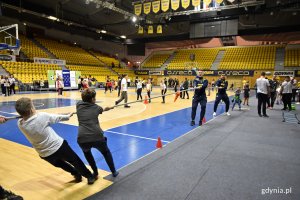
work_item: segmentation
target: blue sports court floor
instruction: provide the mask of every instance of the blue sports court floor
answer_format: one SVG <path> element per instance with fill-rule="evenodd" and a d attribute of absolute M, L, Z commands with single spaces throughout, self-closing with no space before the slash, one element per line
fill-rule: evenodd
<path fill-rule="evenodd" d="M 190 127 L 190 120 L 191 108 L 186 108 L 180 110 L 143 120 L 106 130 L 105 135 L 108 139 L 108 144 L 113 156 L 117 168 L 119 169 L 156 150 L 157 137 L 161 137 L 163 144 L 166 145 L 170 142 L 192 130 L 198 126 Z M 54 130 L 62 137 L 67 140 L 70 145 L 86 164 L 87 163 L 80 148 L 77 143 L 77 126 L 59 123 L 54 125 L 53 126 Z M 11 141 L 31 147 L 31 145 L 19 130 L 17 126 L 17 120 L 12 120 L 0 126 L 2 127 L 0 137 Z M 60 98 L 50 98 L 46 99 L 34 99 L 34 104 L 38 110 L 71 106 L 76 105 L 76 100 Z M 5 102 L 0 102 L 0 115 L 7 116 L 15 116 L 14 101 L 9 101 Z M 104 170 L 109 171 L 108 167 L 105 162 L 102 156 L 99 152 L 94 151 L 93 153 L 96 161 L 99 168 Z M 213 102 L 208 102 L 205 117 L 207 121 L 212 120 L 213 106 Z M 224 104 L 219 104 L 217 115 L 224 113 L 225 109 Z M 196 119 L 199 119 L 200 107 L 198 107 Z"/>

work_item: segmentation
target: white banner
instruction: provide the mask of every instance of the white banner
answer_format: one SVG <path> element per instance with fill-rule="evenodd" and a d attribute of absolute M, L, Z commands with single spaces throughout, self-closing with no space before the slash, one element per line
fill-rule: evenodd
<path fill-rule="evenodd" d="M 74 71 L 70 71 L 70 79 L 71 87 L 74 88 L 72 87 L 77 87 L 78 85 L 77 86 L 76 76 L 76 72 Z"/>
<path fill-rule="evenodd" d="M 47 64 L 51 64 L 62 65 L 66 65 L 66 61 L 64 60 L 54 59 L 42 58 L 34 57 L 34 63 Z"/>
<path fill-rule="evenodd" d="M 0 60 L 4 61 L 8 61 L 15 62 L 16 60 L 16 56 L 12 55 L 0 55 Z"/>
<path fill-rule="evenodd" d="M 294 71 L 274 71 L 274 75 L 279 76 L 294 76 Z"/>
<path fill-rule="evenodd" d="M 149 75 L 162 75 L 162 71 L 149 71 Z"/>

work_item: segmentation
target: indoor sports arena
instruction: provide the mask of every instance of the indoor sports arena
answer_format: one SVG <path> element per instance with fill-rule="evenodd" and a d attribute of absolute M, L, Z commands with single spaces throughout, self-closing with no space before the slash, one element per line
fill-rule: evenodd
<path fill-rule="evenodd" d="M 295 0 L 69 0 L 0 0 L 0 200 L 166 200 L 300 200 L 300 1 Z"/>

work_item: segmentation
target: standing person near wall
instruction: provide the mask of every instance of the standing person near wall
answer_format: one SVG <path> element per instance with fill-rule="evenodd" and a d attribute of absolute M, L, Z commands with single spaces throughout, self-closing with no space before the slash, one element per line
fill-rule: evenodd
<path fill-rule="evenodd" d="M 14 94 L 15 94 L 15 81 L 16 81 L 13 75 L 11 75 L 9 79 L 10 86 L 10 90 L 9 90 L 11 95 Z"/>
<path fill-rule="evenodd" d="M 127 105 L 128 97 L 128 89 L 127 78 L 128 78 L 127 74 L 124 74 L 122 79 L 121 82 L 121 95 L 120 99 L 115 102 L 115 105 L 117 105 L 122 101 L 124 100 L 125 101 L 125 105 L 124 108 L 131 108 L 129 107 L 131 106 Z"/>
<path fill-rule="evenodd" d="M 137 80 L 136 86 L 137 96 L 137 100 L 139 100 L 139 97 L 142 101 L 142 94 L 141 96 L 142 90 L 142 82 L 139 80 Z"/>
<path fill-rule="evenodd" d="M 296 98 L 297 85 L 297 81 L 294 76 L 293 78 L 292 76 L 291 80 L 292 88 L 292 102 L 295 102 Z"/>
<path fill-rule="evenodd" d="M 291 105 L 292 99 L 292 93 L 293 83 L 290 77 L 288 76 L 286 76 L 285 79 L 286 80 L 282 83 L 280 92 L 282 95 L 282 99 L 284 106 L 285 107 L 281 110 L 286 110 L 288 108 L 290 112 L 292 109 Z"/>
<path fill-rule="evenodd" d="M 151 98 L 150 100 L 151 96 L 151 87 L 152 89 L 151 79 L 148 79 L 148 82 L 146 86 L 147 94 L 149 99 L 149 103 L 151 103 Z"/>
<path fill-rule="evenodd" d="M 187 99 L 189 99 L 189 94 L 187 90 L 188 90 L 189 86 L 189 82 L 187 78 L 185 78 L 185 80 L 183 84 L 183 88 L 185 91 L 183 93 L 183 99 L 185 99 L 185 93 L 187 95 Z"/>
<path fill-rule="evenodd" d="M 162 100 L 163 100 L 162 103 L 165 103 L 165 95 L 167 91 L 167 88 L 166 81 L 161 80 L 160 86 L 161 90 Z"/>
<path fill-rule="evenodd" d="M 118 86 L 117 84 L 118 92 L 118 97 L 120 97 L 121 85 L 121 77 L 118 77 L 118 84 L 117 82 Z"/>
<path fill-rule="evenodd" d="M 10 83 L 8 77 L 9 76 L 5 76 L 4 81 L 5 92 L 5 96 L 9 96 L 10 94 Z"/>
<path fill-rule="evenodd" d="M 63 89 L 64 87 L 63 82 L 61 77 L 59 76 L 56 81 L 56 87 L 58 91 L 58 95 L 62 95 L 63 93 Z"/>
<path fill-rule="evenodd" d="M 1 75 L 0 84 L 1 82 L 1 90 L 3 97 L 6 93 L 5 90 L 5 86 L 4 85 L 5 79 L 3 75 Z"/>
<path fill-rule="evenodd" d="M 265 78 L 266 73 L 264 72 L 262 72 L 261 75 L 261 77 L 256 80 L 257 95 L 258 101 L 258 105 L 257 107 L 258 111 L 258 115 L 261 117 L 269 117 L 266 112 L 266 106 L 270 89 L 269 87 L 270 87 L 269 81 Z M 263 116 L 261 113 L 261 108 L 262 110 Z"/>

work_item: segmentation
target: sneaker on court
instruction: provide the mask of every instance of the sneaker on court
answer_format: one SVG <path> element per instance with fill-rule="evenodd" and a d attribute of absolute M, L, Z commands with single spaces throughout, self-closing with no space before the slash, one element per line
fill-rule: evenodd
<path fill-rule="evenodd" d="M 202 126 L 202 121 L 199 121 L 199 124 L 197 125 Z"/>
<path fill-rule="evenodd" d="M 95 178 L 93 175 L 87 178 L 88 180 L 88 185 L 90 185 L 94 183 L 96 179 Z"/>
<path fill-rule="evenodd" d="M 115 105 L 118 105 L 118 103 L 119 102 L 115 101 Z"/>
<path fill-rule="evenodd" d="M 93 178 L 94 176 L 95 180 L 98 180 L 98 173 L 96 174 L 97 173 L 93 173 Z"/>
<path fill-rule="evenodd" d="M 119 172 L 117 171 L 113 173 L 112 174 L 113 177 L 117 177 L 119 174 Z"/>
<path fill-rule="evenodd" d="M 82 181 L 82 177 L 79 173 L 78 175 L 74 175 L 75 182 L 78 183 Z"/>
<path fill-rule="evenodd" d="M 130 108 L 130 106 L 126 105 L 125 104 L 124 108 Z"/>
<path fill-rule="evenodd" d="M 195 121 L 193 119 L 190 124 L 192 126 L 196 125 L 195 124 Z"/>
<path fill-rule="evenodd" d="M 264 115 L 262 116 L 268 118 L 270 116 L 266 115 Z"/>
<path fill-rule="evenodd" d="M 214 112 L 213 115 L 213 117 L 216 117 L 216 112 Z"/>
<path fill-rule="evenodd" d="M 228 112 L 226 112 L 226 115 L 228 116 L 232 115 Z"/>

